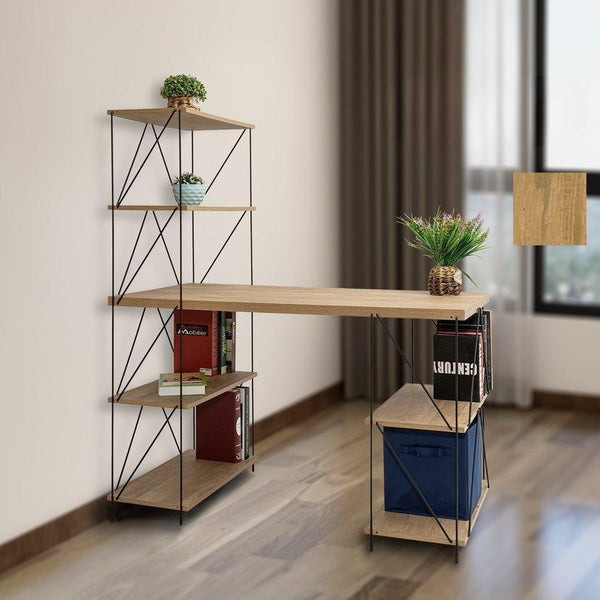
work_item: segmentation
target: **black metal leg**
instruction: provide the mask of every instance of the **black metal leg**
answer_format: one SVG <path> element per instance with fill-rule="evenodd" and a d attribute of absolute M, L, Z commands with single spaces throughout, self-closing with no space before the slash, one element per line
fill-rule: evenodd
<path fill-rule="evenodd" d="M 111 515 L 114 516 L 115 505 L 114 504 L 114 424 L 115 388 L 115 314 L 114 301 L 111 304 L 111 401 Z M 110 119 L 110 141 L 111 163 L 111 287 L 112 293 L 111 297 L 114 298 L 115 290 L 115 245 L 114 186 L 114 138 L 113 115 L 111 112 Z"/>
<path fill-rule="evenodd" d="M 468 532 L 468 536 L 472 535 L 471 534 L 472 522 L 473 500 L 473 493 L 475 476 L 475 472 L 477 453 L 477 448 L 479 441 L 479 433 L 481 425 L 481 421 L 479 420 L 476 426 L 476 433 L 475 442 L 472 461 L 471 476 L 471 480 L 469 496 L 469 515 Z"/>
<path fill-rule="evenodd" d="M 192 211 L 191 220 L 191 246 L 192 250 L 191 254 L 192 264 L 192 283 L 196 283 L 195 276 L 195 213 L 196 212 Z M 194 161 L 194 131 L 191 129 L 191 170 L 193 174 L 195 172 Z M 195 407 L 194 412 L 195 414 Z M 194 421 L 195 424 L 195 418 Z"/>
<path fill-rule="evenodd" d="M 414 319 L 411 319 L 411 362 L 412 366 L 411 371 L 411 383 L 414 383 L 414 375 L 415 355 L 415 341 L 414 328 L 415 326 Z"/>
<path fill-rule="evenodd" d="M 180 383 L 179 406 L 179 525 L 183 526 L 183 409 L 182 405 L 183 397 L 183 338 L 182 340 L 183 326 L 179 327 L 179 359 Z M 179 173 L 179 281 L 179 298 L 180 322 L 182 322 L 183 316 L 183 224 L 182 212 L 183 201 L 181 176 L 182 178 L 182 158 L 181 135 L 181 111 L 178 109 L 178 141 Z"/>
<path fill-rule="evenodd" d="M 458 323 L 458 318 L 455 318 L 455 361 L 454 365 L 455 369 L 455 563 L 458 564 L 459 558 L 459 542 L 458 538 L 459 520 L 459 444 L 458 421 L 459 382 L 458 368 L 459 352 Z"/>
<path fill-rule="evenodd" d="M 371 552 L 373 552 L 373 416 L 374 394 L 375 364 L 374 331 L 374 316 L 371 314 L 370 323 L 370 543 L 369 547 Z"/>
<path fill-rule="evenodd" d="M 485 410 L 482 406 L 481 413 L 482 437 L 482 447 L 483 459 L 485 475 L 486 480 L 488 489 L 490 488 L 490 484 L 488 467 L 486 451 L 485 440 Z"/>
<path fill-rule="evenodd" d="M 252 457 L 254 460 L 255 450 L 255 437 L 254 433 L 255 411 L 255 401 L 254 378 L 251 381 L 251 435 Z M 249 203 L 252 208 L 253 205 L 253 188 L 252 165 L 252 130 L 249 128 Z M 250 211 L 249 227 L 250 231 L 250 283 L 254 286 L 253 235 L 253 212 Z M 251 372 L 254 372 L 254 312 L 250 314 L 251 323 Z M 252 472 L 256 471 L 254 462 L 252 465 Z"/>

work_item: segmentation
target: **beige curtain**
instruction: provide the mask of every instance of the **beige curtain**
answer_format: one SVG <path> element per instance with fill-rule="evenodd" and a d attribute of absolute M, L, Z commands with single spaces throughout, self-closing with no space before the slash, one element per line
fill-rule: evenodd
<path fill-rule="evenodd" d="M 342 205 L 343 285 L 347 287 L 393 289 L 425 289 L 429 262 L 405 244 L 405 231 L 395 223 L 396 216 L 404 214 L 431 215 L 439 208 L 460 210 L 462 201 L 463 145 L 462 135 L 463 77 L 463 0 L 342 0 Z M 345 393 L 347 397 L 369 395 L 370 319 L 346 319 L 343 328 Z M 377 371 L 375 396 L 383 400 L 412 376 L 377 324 L 375 339 Z M 415 369 L 424 381 L 431 382 L 431 323 L 414 321 Z M 409 321 L 391 320 L 388 325 L 410 358 L 413 324 Z"/>

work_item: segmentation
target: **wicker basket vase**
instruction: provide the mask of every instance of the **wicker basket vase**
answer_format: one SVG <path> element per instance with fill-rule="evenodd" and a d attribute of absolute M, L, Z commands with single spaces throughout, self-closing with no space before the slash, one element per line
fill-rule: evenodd
<path fill-rule="evenodd" d="M 199 110 L 198 102 L 196 98 L 192 96 L 177 96 L 168 98 L 168 108 L 174 108 L 176 109 L 184 107 L 192 107 Z"/>
<path fill-rule="evenodd" d="M 431 295 L 439 296 L 448 295 L 459 295 L 462 290 L 462 271 L 456 267 L 436 266 L 429 271 L 428 288 Z"/>

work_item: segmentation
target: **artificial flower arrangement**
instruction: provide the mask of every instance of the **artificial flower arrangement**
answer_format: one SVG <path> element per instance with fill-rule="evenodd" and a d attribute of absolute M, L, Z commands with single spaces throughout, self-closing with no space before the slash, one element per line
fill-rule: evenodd
<path fill-rule="evenodd" d="M 462 287 L 462 271 L 456 266 L 460 261 L 469 256 L 475 255 L 482 250 L 486 248 L 485 243 L 489 234 L 489 229 L 485 229 L 482 213 L 467 221 L 460 213 L 456 214 L 442 213 L 439 209 L 435 216 L 428 219 L 421 217 L 398 217 L 397 221 L 407 227 L 415 235 L 413 240 L 407 240 L 409 246 L 421 251 L 436 264 L 429 272 L 428 284 L 429 292 L 433 295 L 460 294 Z M 465 277 L 475 284 L 466 272 Z"/>

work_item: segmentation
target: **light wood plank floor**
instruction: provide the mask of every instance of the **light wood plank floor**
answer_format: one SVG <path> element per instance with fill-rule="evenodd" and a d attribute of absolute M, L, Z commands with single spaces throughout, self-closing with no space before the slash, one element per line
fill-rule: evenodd
<path fill-rule="evenodd" d="M 503 599 L 579 599 L 600 599 L 600 417 L 538 410 L 526 412 L 488 408 L 486 421 L 491 490 L 468 547 L 462 552 L 460 565 L 455 567 L 451 548 L 376 538 L 374 554 L 370 554 L 362 529 L 368 517 L 368 429 L 361 423 L 369 408 L 365 402 L 350 402 L 261 442 L 256 473 L 247 473 L 190 514 L 183 528 L 178 527 L 174 513 L 151 511 L 93 528 L 0 579 L 0 597 L 24 599 L 257 599 L 266 600 L 367 599 Z M 377 438 L 376 501 L 382 502 L 381 440 Z"/>

